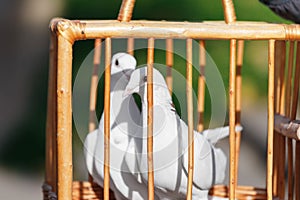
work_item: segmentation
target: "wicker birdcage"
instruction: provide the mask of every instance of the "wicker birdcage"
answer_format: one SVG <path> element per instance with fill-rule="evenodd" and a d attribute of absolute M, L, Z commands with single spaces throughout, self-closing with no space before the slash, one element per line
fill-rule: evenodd
<path fill-rule="evenodd" d="M 299 121 L 296 120 L 299 84 L 300 62 L 300 35 L 300 25 L 295 25 L 248 22 L 237 22 L 232 0 L 223 0 L 225 22 L 179 22 L 157 21 L 138 21 L 130 20 L 135 0 L 123 0 L 119 15 L 117 20 L 96 20 L 90 21 L 78 20 L 74 21 L 58 18 L 52 20 L 50 26 L 51 33 L 50 60 L 46 138 L 46 170 L 45 183 L 43 187 L 44 199 L 77 200 L 82 199 L 115 199 L 109 188 L 109 165 L 108 161 L 109 151 L 104 152 L 106 165 L 104 172 L 105 176 L 103 189 L 92 181 L 73 181 L 72 156 L 72 63 L 72 55 L 73 43 L 78 40 L 95 39 L 95 67 L 99 66 L 99 44 L 101 39 L 105 40 L 105 102 L 110 102 L 110 74 L 111 38 L 128 38 L 128 52 L 133 55 L 133 42 L 135 38 L 141 38 L 148 39 L 148 79 L 152 80 L 154 49 L 154 38 L 165 39 L 167 44 L 166 65 L 172 68 L 172 39 L 185 39 L 187 44 L 187 65 L 186 69 L 188 116 L 188 125 L 193 127 L 192 106 L 192 94 L 190 88 L 192 87 L 191 44 L 192 39 L 200 40 L 200 47 L 205 48 L 205 40 L 214 39 L 230 40 L 229 87 L 229 118 L 230 136 L 229 181 L 228 185 L 217 185 L 210 189 L 210 195 L 214 196 L 227 197 L 231 199 L 266 199 L 270 200 L 274 198 L 285 199 L 286 193 L 290 199 L 300 200 L 300 142 Z M 241 73 L 243 54 L 243 40 L 268 40 L 268 133 L 266 183 L 266 188 L 257 188 L 253 186 L 241 186 L 237 184 L 237 176 L 240 142 L 240 133 L 235 133 L 234 127 L 240 123 L 241 103 Z M 198 113 L 204 112 L 204 91 L 205 79 L 202 73 L 199 78 L 198 97 Z M 92 78 L 90 111 L 95 111 L 97 77 Z M 149 178 L 148 187 L 149 199 L 153 199 L 154 188 L 153 171 L 148 171 Z M 193 173 L 192 146 L 189 146 L 189 174 Z M 188 182 L 187 199 L 191 199 L 192 189 L 192 176 L 189 176 Z M 105 119 L 109 121 L 109 103 L 104 103 L 104 111 Z M 172 91 L 172 73 L 167 71 L 167 83 Z M 148 92 L 148 111 L 152 106 L 152 93 Z M 152 152 L 152 137 L 149 137 L 148 153 Z M 203 121 L 199 119 L 198 131 L 203 129 Z M 110 131 L 106 124 L 104 133 L 109 137 Z M 205 63 L 201 62 L 199 67 L 204 70 Z M 90 131 L 96 126 L 91 122 Z M 287 169 L 285 166 L 286 154 L 288 162 Z M 148 165 L 152 166 L 152 160 L 149 158 Z M 148 129 L 148 135 L 152 135 L 152 130 Z M 287 184 L 285 177 L 285 170 L 287 170 Z M 148 125 L 153 124 L 149 119 Z M 149 81 L 148 87 L 152 87 Z M 189 131 L 190 136 L 194 133 Z"/>

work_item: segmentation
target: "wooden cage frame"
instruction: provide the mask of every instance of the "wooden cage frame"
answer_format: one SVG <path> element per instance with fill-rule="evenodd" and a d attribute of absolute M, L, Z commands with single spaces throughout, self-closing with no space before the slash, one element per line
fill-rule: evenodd
<path fill-rule="evenodd" d="M 216 186 L 211 189 L 210 194 L 225 197 L 243 199 L 249 198 L 270 200 L 274 197 L 285 198 L 285 174 L 285 140 L 288 140 L 288 193 L 289 199 L 294 199 L 293 194 L 295 190 L 295 199 L 300 200 L 300 146 L 299 142 L 300 136 L 299 121 L 295 120 L 298 99 L 300 64 L 300 43 L 295 41 L 300 39 L 300 25 L 277 24 L 250 22 L 236 22 L 235 11 L 231 0 L 222 0 L 224 10 L 225 22 L 212 21 L 199 23 L 193 22 L 141 21 L 130 21 L 135 0 L 123 0 L 119 15 L 118 20 L 71 20 L 56 18 L 51 21 L 50 27 L 51 33 L 47 123 L 46 132 L 46 168 L 45 183 L 43 187 L 44 199 L 58 199 L 62 200 L 81 199 L 113 199 L 113 195 L 109 189 L 109 143 L 105 144 L 105 173 L 103 190 L 96 184 L 91 181 L 73 181 L 72 160 L 72 70 L 72 53 L 73 43 L 78 40 L 95 39 L 95 69 L 99 64 L 100 39 L 105 39 L 105 97 L 104 111 L 105 121 L 105 135 L 109 137 L 110 68 L 111 50 L 111 38 L 128 38 L 128 52 L 133 54 L 133 38 L 144 38 L 148 39 L 148 110 L 148 153 L 152 153 L 152 105 L 153 101 L 152 86 L 152 75 L 155 38 L 166 39 L 167 49 L 166 65 L 172 67 L 172 39 L 187 39 L 187 95 L 189 140 L 192 141 L 193 127 L 191 83 L 192 79 L 191 50 L 191 39 L 201 40 L 200 46 L 205 47 L 205 39 L 230 40 L 229 89 L 230 165 L 229 186 Z M 268 135 L 267 158 L 267 177 L 265 189 L 237 185 L 237 175 L 240 140 L 240 133 L 235 134 L 234 126 L 240 123 L 241 89 L 241 74 L 244 40 L 269 40 L 268 69 Z M 189 173 L 187 199 L 191 200 L 193 171 L 193 145 L 189 145 Z M 202 98 L 198 97 L 198 112 L 200 116 L 203 111 L 204 105 L 204 77 L 200 74 L 198 92 L 202 94 Z M 154 184 L 151 157 L 148 162 L 149 171 L 148 194 L 150 200 L 154 199 Z M 95 94 L 97 81 L 96 70 L 94 72 L 91 91 L 91 111 L 95 111 Z M 288 72 L 285 77 L 285 63 L 286 41 L 290 41 Z M 169 69 L 166 77 L 168 86 L 172 91 L 172 75 Z M 296 65 L 293 64 L 294 46 L 297 46 L 297 52 Z M 205 59 L 201 59 L 200 70 L 204 71 Z M 200 120 L 197 128 L 200 132 L 203 128 L 203 121 Z M 90 131 L 96 128 L 92 121 L 89 126 Z M 296 149 L 294 152 L 292 140 L 296 141 Z M 293 154 L 297 156 L 293 161 Z M 293 179 L 293 170 L 296 171 Z M 200 57 L 204 55 L 200 51 Z M 278 148 L 273 147 L 278 144 Z"/>

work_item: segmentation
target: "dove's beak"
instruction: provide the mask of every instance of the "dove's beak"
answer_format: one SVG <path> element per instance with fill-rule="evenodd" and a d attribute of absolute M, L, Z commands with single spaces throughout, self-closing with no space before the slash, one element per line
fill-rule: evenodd
<path fill-rule="evenodd" d="M 130 89 L 126 89 L 123 93 L 122 97 L 123 95 L 123 98 L 125 98 L 132 94 L 131 90 Z"/>
<path fill-rule="evenodd" d="M 132 94 L 133 93 L 133 89 L 129 88 L 126 88 L 123 93 L 122 97 L 125 98 Z"/>
<path fill-rule="evenodd" d="M 122 98 L 125 98 L 134 93 L 138 93 L 139 91 L 139 87 L 138 86 L 134 87 L 135 86 L 131 87 L 130 88 L 130 84 L 128 88 L 127 86 L 124 91 L 122 96 L 124 97 Z"/>

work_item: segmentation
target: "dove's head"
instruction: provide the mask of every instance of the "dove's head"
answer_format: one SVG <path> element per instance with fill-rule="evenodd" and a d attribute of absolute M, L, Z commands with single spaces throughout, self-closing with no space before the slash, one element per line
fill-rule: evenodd
<path fill-rule="evenodd" d="M 113 55 L 111 63 L 111 75 L 114 75 L 119 73 L 122 74 L 127 75 L 125 76 L 129 79 L 130 76 L 133 71 L 136 67 L 136 61 L 134 57 L 129 54 L 125 53 L 118 53 Z"/>
<path fill-rule="evenodd" d="M 147 72 L 147 67 L 142 67 L 144 68 L 139 68 L 133 71 L 131 75 L 130 79 L 127 85 L 123 94 L 124 97 L 137 92 L 146 103 L 147 97 L 147 83 L 148 79 Z M 153 87 L 154 97 L 157 96 L 161 99 L 170 99 L 169 91 L 164 78 L 160 72 L 154 68 L 153 69 Z"/>

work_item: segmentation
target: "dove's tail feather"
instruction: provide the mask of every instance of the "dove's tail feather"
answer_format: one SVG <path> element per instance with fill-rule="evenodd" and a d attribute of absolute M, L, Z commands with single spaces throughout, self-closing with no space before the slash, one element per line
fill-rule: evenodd
<path fill-rule="evenodd" d="M 229 136 L 229 126 L 224 126 L 226 127 L 221 127 L 213 129 L 208 129 L 203 131 L 202 133 L 205 138 L 213 144 L 215 144 L 220 140 Z M 243 129 L 243 127 L 239 125 L 238 124 L 235 128 L 235 131 L 238 132 L 242 131 Z"/>

